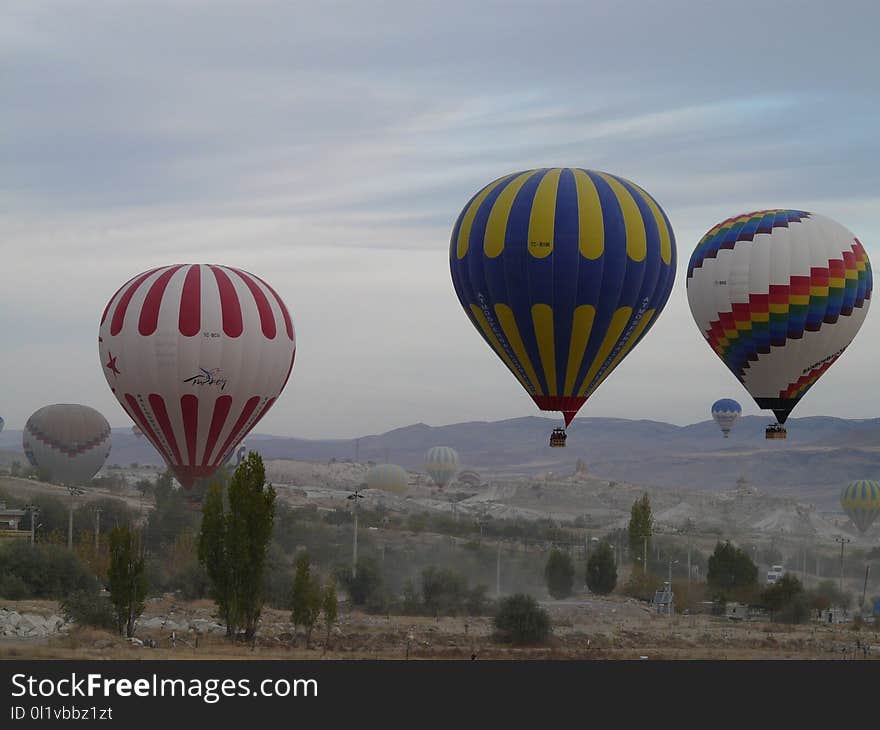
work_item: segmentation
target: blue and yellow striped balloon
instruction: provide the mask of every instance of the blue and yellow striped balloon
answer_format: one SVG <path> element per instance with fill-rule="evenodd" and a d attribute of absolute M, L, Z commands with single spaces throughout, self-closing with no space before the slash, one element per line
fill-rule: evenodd
<path fill-rule="evenodd" d="M 545 168 L 506 175 L 480 190 L 463 209 L 453 229 L 450 247 L 450 266 L 454 286 L 462 306 L 476 328 L 542 410 L 562 411 L 567 426 L 587 399 L 651 327 L 668 299 L 675 278 L 676 248 L 671 224 L 657 202 L 636 184 L 608 173 L 572 168 Z"/>
<path fill-rule="evenodd" d="M 849 484 L 842 490 L 840 499 L 841 505 L 846 513 L 861 533 L 867 531 L 880 512 L 880 485 L 877 481 L 865 480 L 859 480 Z"/>
<path fill-rule="evenodd" d="M 441 489 L 447 485 L 455 475 L 458 469 L 459 463 L 459 458 L 457 452 L 450 447 L 440 446 L 435 446 L 428 450 L 425 459 L 425 466 L 426 470 L 436 484 Z"/>
<path fill-rule="evenodd" d="M 401 494 L 407 491 L 409 481 L 407 472 L 400 466 L 393 464 L 378 464 L 370 469 L 367 474 L 365 480 L 366 487 L 370 489 L 376 489 L 397 494 Z"/>

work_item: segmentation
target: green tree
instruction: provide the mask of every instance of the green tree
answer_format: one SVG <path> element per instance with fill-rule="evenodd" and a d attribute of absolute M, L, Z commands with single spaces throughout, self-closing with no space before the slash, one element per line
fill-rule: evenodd
<path fill-rule="evenodd" d="M 592 593 L 603 595 L 610 593 L 616 587 L 617 579 L 617 568 L 612 548 L 608 543 L 603 541 L 591 555 L 587 563 L 586 578 L 587 586 Z"/>
<path fill-rule="evenodd" d="M 199 558 L 205 564 L 213 595 L 220 611 L 227 621 L 227 635 L 234 636 L 239 628 L 243 628 L 245 640 L 253 640 L 262 610 L 264 595 L 263 591 L 266 560 L 274 520 L 276 495 L 272 486 L 266 484 L 264 465 L 259 453 L 251 451 L 236 469 L 228 485 L 226 506 L 222 497 L 222 488 L 213 483 L 208 489 L 203 504 L 203 520 L 199 538 Z"/>
<path fill-rule="evenodd" d="M 226 557 L 226 519 L 223 501 L 223 490 L 220 484 L 215 483 L 210 486 L 203 502 L 203 517 L 198 539 L 198 556 L 200 563 L 204 565 L 210 586 L 210 594 L 217 605 L 219 613 L 225 624 L 227 637 L 234 637 L 236 630 L 236 617 L 232 614 L 231 573 Z"/>
<path fill-rule="evenodd" d="M 753 598 L 758 588 L 757 578 L 758 574 L 757 567 L 746 552 L 727 541 L 723 544 L 719 542 L 708 561 L 707 584 L 718 600 L 725 601 L 731 599 L 748 601 Z"/>
<path fill-rule="evenodd" d="M 762 601 L 764 605 L 771 613 L 771 618 L 786 623 L 801 623 L 807 620 L 809 613 L 809 605 L 806 593 L 800 581 L 793 574 L 785 573 L 776 583 L 765 589 L 762 595 Z"/>
<path fill-rule="evenodd" d="M 549 636 L 551 629 L 549 613 L 538 605 L 534 597 L 526 594 L 515 594 L 501 600 L 494 619 L 495 639 L 515 644 L 531 644 L 543 642 Z"/>
<path fill-rule="evenodd" d="M 434 566 L 429 566 L 421 572 L 422 595 L 425 608 L 430 615 L 456 615 L 462 612 L 468 595 L 467 582 L 463 575 L 451 569 L 441 569 Z"/>
<path fill-rule="evenodd" d="M 330 636 L 333 626 L 336 622 L 338 617 L 338 603 L 336 589 L 335 579 L 331 576 L 327 581 L 324 588 L 322 599 L 322 607 L 326 629 L 326 642 L 329 643 Z"/>
<path fill-rule="evenodd" d="M 383 582 L 381 571 L 375 561 L 370 558 L 358 558 L 356 578 L 352 578 L 350 568 L 346 567 L 338 569 L 336 574 L 337 578 L 345 588 L 352 603 L 359 606 L 364 606 L 382 592 Z"/>
<path fill-rule="evenodd" d="M 651 553 L 652 542 L 651 542 L 653 518 L 648 494 L 644 493 L 642 497 L 634 502 L 631 509 L 631 516 L 628 528 L 628 543 L 634 564 L 637 556 L 642 559 L 641 572 L 646 574 L 648 566 L 644 564 L 645 556 Z"/>
<path fill-rule="evenodd" d="M 296 569 L 293 588 L 291 620 L 294 624 L 294 633 L 297 626 L 302 625 L 306 631 L 306 646 L 309 647 L 311 634 L 318 620 L 324 599 L 320 578 L 311 574 L 310 558 L 308 552 L 304 551 L 297 556 L 296 563 Z"/>
<path fill-rule="evenodd" d="M 115 609 L 119 631 L 129 637 L 133 636 L 135 622 L 143 611 L 148 588 L 144 558 L 140 550 L 136 537 L 127 526 L 114 527 L 110 534 L 110 566 L 108 572 L 110 599 Z"/>
<path fill-rule="evenodd" d="M 548 591 L 553 598 L 562 599 L 571 595 L 573 591 L 575 569 L 570 555 L 555 548 L 551 551 L 545 567 L 544 576 Z"/>

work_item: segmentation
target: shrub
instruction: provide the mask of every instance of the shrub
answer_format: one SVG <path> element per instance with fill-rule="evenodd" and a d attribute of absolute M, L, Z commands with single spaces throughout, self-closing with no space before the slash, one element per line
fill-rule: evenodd
<path fill-rule="evenodd" d="M 16 601 L 25 599 L 30 595 L 29 587 L 19 575 L 11 574 L 0 575 L 0 598 Z"/>
<path fill-rule="evenodd" d="M 545 579 L 549 594 L 556 599 L 562 599 L 572 595 L 575 569 L 570 555 L 554 548 L 551 552 L 545 567 Z"/>
<path fill-rule="evenodd" d="M 525 594 L 516 594 L 501 600 L 497 613 L 494 619 L 495 638 L 500 641 L 516 644 L 533 644 L 545 641 L 550 634 L 551 629 L 549 615 L 544 609 L 540 607 L 532 596 Z"/>
<path fill-rule="evenodd" d="M 617 582 L 617 570 L 612 547 L 606 542 L 602 542 L 596 551 L 592 553 L 587 563 L 586 582 L 589 589 L 592 593 L 603 595 L 613 592 Z"/>
<path fill-rule="evenodd" d="M 383 584 L 382 576 L 379 568 L 374 560 L 367 558 L 357 560 L 357 578 L 352 578 L 350 569 L 346 567 L 337 568 L 336 577 L 338 582 L 343 585 L 353 605 L 365 606 L 375 594 L 381 593 Z"/>
<path fill-rule="evenodd" d="M 16 591 L 24 599 L 54 599 L 59 600 L 76 590 L 97 591 L 97 582 L 72 552 L 63 547 L 50 544 L 41 544 L 33 545 L 23 540 L 14 540 L 0 547 L 0 574 L 8 590 Z M 22 596 L 22 584 L 26 590 Z"/>
<path fill-rule="evenodd" d="M 113 605 L 109 599 L 88 591 L 80 590 L 72 593 L 62 602 L 61 607 L 66 620 L 82 625 L 111 630 L 117 630 L 117 618 Z"/>

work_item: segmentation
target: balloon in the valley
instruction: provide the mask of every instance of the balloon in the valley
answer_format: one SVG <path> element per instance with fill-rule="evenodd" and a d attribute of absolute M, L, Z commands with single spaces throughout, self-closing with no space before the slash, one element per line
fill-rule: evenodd
<path fill-rule="evenodd" d="M 880 513 L 880 483 L 866 479 L 849 483 L 842 491 L 840 497 L 840 502 L 843 509 L 861 533 L 865 533 Z"/>
<path fill-rule="evenodd" d="M 43 407 L 32 414 L 27 421 L 22 436 L 23 448 L 28 461 L 45 476 L 48 481 L 66 485 L 85 484 L 102 468 L 111 451 L 111 428 L 105 417 L 92 407 L 76 404 L 56 404 Z"/>
<path fill-rule="evenodd" d="M 648 331 L 667 302 L 675 278 L 676 250 L 672 227 L 658 203 L 637 184 L 608 173 L 572 168 L 534 169 L 506 175 L 485 186 L 465 205 L 451 233 L 450 266 L 455 291 L 470 321 L 542 411 L 561 411 L 566 427 L 589 397 Z M 551 446 L 564 445 L 564 429 L 556 429 Z M 654 378 L 657 373 L 646 372 L 644 378 Z"/>
<path fill-rule="evenodd" d="M 711 413 L 713 418 L 720 428 L 725 438 L 729 437 L 730 430 L 741 415 L 742 411 L 741 405 L 737 401 L 727 398 L 723 398 L 716 401 L 711 408 Z"/>
<path fill-rule="evenodd" d="M 779 422 L 772 427 L 784 434 L 784 423 L 792 410 L 823 373 L 834 364 L 855 337 L 867 314 L 872 290 L 871 268 L 865 249 L 851 231 L 829 218 L 799 210 L 767 210 L 735 216 L 714 226 L 699 242 L 688 264 L 687 293 L 691 311 L 703 337 L 761 407 L 773 411 Z"/>
<path fill-rule="evenodd" d="M 459 465 L 459 458 L 457 452 L 450 447 L 442 446 L 435 446 L 428 451 L 425 457 L 425 469 L 437 486 L 442 489 L 450 482 L 457 472 Z"/>
<path fill-rule="evenodd" d="M 198 478 L 210 477 L 273 405 L 290 377 L 295 357 L 295 333 L 291 317 L 281 298 L 269 284 L 251 273 L 225 266 L 189 264 L 160 267 L 140 274 L 123 285 L 110 300 L 102 317 L 99 332 L 99 361 L 109 386 L 127 413 L 164 458 L 184 487 L 190 488 Z"/>
<path fill-rule="evenodd" d="M 380 490 L 398 494 L 402 494 L 407 490 L 409 481 L 407 472 L 400 466 L 393 464 L 379 464 L 372 467 L 368 472 L 365 479 L 366 488 Z"/>

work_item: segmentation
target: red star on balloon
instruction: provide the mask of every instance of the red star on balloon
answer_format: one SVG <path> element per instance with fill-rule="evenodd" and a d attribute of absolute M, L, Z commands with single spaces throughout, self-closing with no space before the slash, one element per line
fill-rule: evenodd
<path fill-rule="evenodd" d="M 112 353 L 108 353 L 109 359 L 105 366 L 115 373 L 118 376 L 120 372 L 116 364 L 117 358 L 112 356 Z"/>

